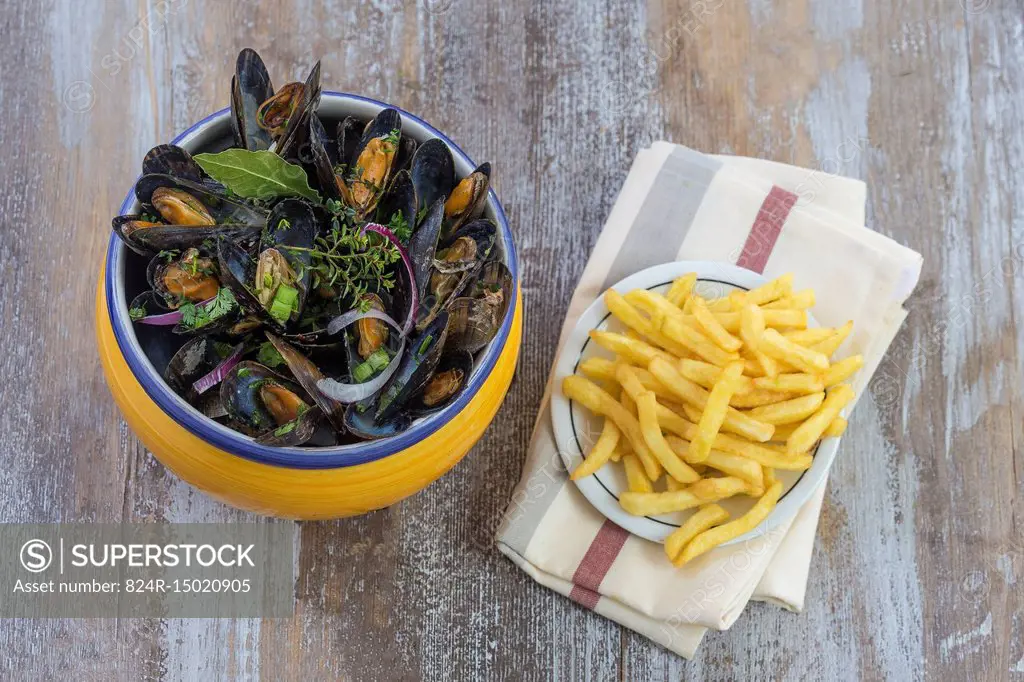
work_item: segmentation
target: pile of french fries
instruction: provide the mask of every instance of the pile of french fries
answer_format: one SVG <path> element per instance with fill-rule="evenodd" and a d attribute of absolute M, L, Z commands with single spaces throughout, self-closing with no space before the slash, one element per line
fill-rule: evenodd
<path fill-rule="evenodd" d="M 758 288 L 707 301 L 694 292 L 695 272 L 676 279 L 665 296 L 642 288 L 623 295 L 611 289 L 603 297 L 612 315 L 628 329 L 624 334 L 594 330 L 589 333 L 595 343 L 614 354 L 614 359 L 592 356 L 579 364 L 579 373 L 563 379 L 563 394 L 604 418 L 602 433 L 571 476 L 574 480 L 593 474 L 610 461 L 622 463 L 630 490 L 620 495 L 620 505 L 631 515 L 654 515 L 685 510 L 696 510 L 665 540 L 665 552 L 677 567 L 755 528 L 771 513 L 783 491 L 776 470 L 803 471 L 810 467 L 818 440 L 842 434 L 847 425 L 840 412 L 855 396 L 847 382 L 863 365 L 863 356 L 855 355 L 833 363 L 830 359 L 852 330 L 852 321 L 839 328 L 807 328 L 807 311 L 816 302 L 813 290 L 792 291 L 792 275 L 785 275 Z M 734 520 L 718 502 L 740 494 L 758 499 L 751 509 Z"/>

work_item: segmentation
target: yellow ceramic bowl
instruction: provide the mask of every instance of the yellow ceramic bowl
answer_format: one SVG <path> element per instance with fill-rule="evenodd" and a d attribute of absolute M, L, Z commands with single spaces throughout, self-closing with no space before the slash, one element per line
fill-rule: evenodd
<path fill-rule="evenodd" d="M 135 257 L 113 235 L 101 273 L 96 300 L 96 318 L 99 353 L 109 387 L 128 424 L 147 447 L 166 466 L 184 480 L 227 504 L 263 514 L 299 519 L 319 519 L 349 516 L 388 506 L 424 488 L 454 466 L 481 437 L 503 401 L 514 372 L 521 342 L 522 308 L 516 253 L 507 221 L 494 193 L 489 193 L 487 213 L 499 226 L 499 239 L 517 291 L 497 337 L 480 353 L 466 389 L 451 406 L 418 422 L 401 435 L 389 439 L 330 448 L 275 448 L 259 445 L 249 438 L 208 419 L 175 394 L 164 382 L 142 350 L 128 315 L 126 263 Z M 218 147 L 230 134 L 227 109 L 206 118 L 174 141 L 192 152 Z M 339 119 L 348 114 L 367 120 L 386 105 L 352 95 L 324 92 L 319 112 L 326 117 Z M 475 165 L 457 146 L 428 124 L 403 111 L 403 132 L 421 140 L 439 136 L 451 148 L 459 175 L 468 174 Z M 131 192 L 120 210 L 125 213 L 137 208 Z"/>

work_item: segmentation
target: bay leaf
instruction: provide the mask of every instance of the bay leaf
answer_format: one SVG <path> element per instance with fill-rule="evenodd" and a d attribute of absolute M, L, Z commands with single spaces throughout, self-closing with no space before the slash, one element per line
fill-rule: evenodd
<path fill-rule="evenodd" d="M 212 154 L 204 153 L 195 155 L 194 159 L 207 174 L 239 196 L 246 198 L 270 199 L 289 196 L 302 197 L 320 202 L 321 195 L 309 186 L 307 176 L 303 168 L 287 161 L 275 153 L 268 151 L 254 151 L 235 148 Z"/>

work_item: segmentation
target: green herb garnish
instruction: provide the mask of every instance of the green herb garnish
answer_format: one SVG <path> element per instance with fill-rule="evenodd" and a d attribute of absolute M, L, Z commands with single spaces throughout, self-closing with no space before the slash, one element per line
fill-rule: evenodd
<path fill-rule="evenodd" d="M 215 154 L 196 154 L 194 159 L 206 173 L 236 195 L 245 198 L 266 198 L 297 196 L 321 202 L 321 195 L 309 186 L 306 173 L 302 167 L 288 162 L 276 153 L 268 151 L 256 151 L 234 148 Z"/>
<path fill-rule="evenodd" d="M 268 367 L 275 368 L 285 363 L 284 358 L 271 342 L 265 342 L 261 344 L 258 352 L 257 361 L 262 364 Z"/>
<path fill-rule="evenodd" d="M 274 431 L 274 435 L 279 436 L 283 436 L 291 432 L 295 429 L 297 422 L 293 421 L 288 423 L 281 426 Z"/>
<path fill-rule="evenodd" d="M 225 317 L 238 307 L 238 303 L 230 289 L 222 287 L 212 301 L 202 306 L 190 302 L 183 304 L 180 308 L 182 315 L 181 325 L 193 330 L 203 328 L 216 320 Z"/>
<path fill-rule="evenodd" d="M 389 218 L 388 227 L 403 244 L 407 244 L 411 237 L 412 231 L 404 215 L 401 211 L 397 211 Z"/>
<path fill-rule="evenodd" d="M 130 318 L 133 322 L 137 322 L 145 317 L 147 313 L 144 305 L 143 305 L 130 308 L 129 313 Z"/>

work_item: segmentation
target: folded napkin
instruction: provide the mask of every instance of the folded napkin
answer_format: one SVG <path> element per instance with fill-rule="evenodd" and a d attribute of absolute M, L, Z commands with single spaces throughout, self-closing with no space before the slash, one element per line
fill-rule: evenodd
<path fill-rule="evenodd" d="M 672 260 L 700 260 L 735 263 L 771 278 L 793 271 L 795 289 L 814 287 L 818 299 L 812 313 L 823 326 L 838 326 L 853 318 L 856 326 L 837 356 L 862 353 L 866 364 L 852 385 L 860 396 L 906 315 L 902 305 L 919 280 L 922 256 L 864 227 L 865 184 L 859 181 L 762 160 L 707 155 L 663 141 L 638 154 L 573 296 L 562 331 L 558 350 L 586 307 L 614 283 L 639 270 Z M 530 444 L 527 461 L 497 537 L 498 548 L 538 582 L 690 659 L 707 629 L 728 630 L 750 599 L 775 603 L 793 611 L 802 610 L 814 538 L 825 489 L 824 484 L 793 518 L 755 540 L 716 549 L 677 569 L 666 559 L 662 546 L 628 534 L 594 509 L 568 478 L 553 434 L 549 406 L 550 391 L 559 389 L 549 380 Z"/>

